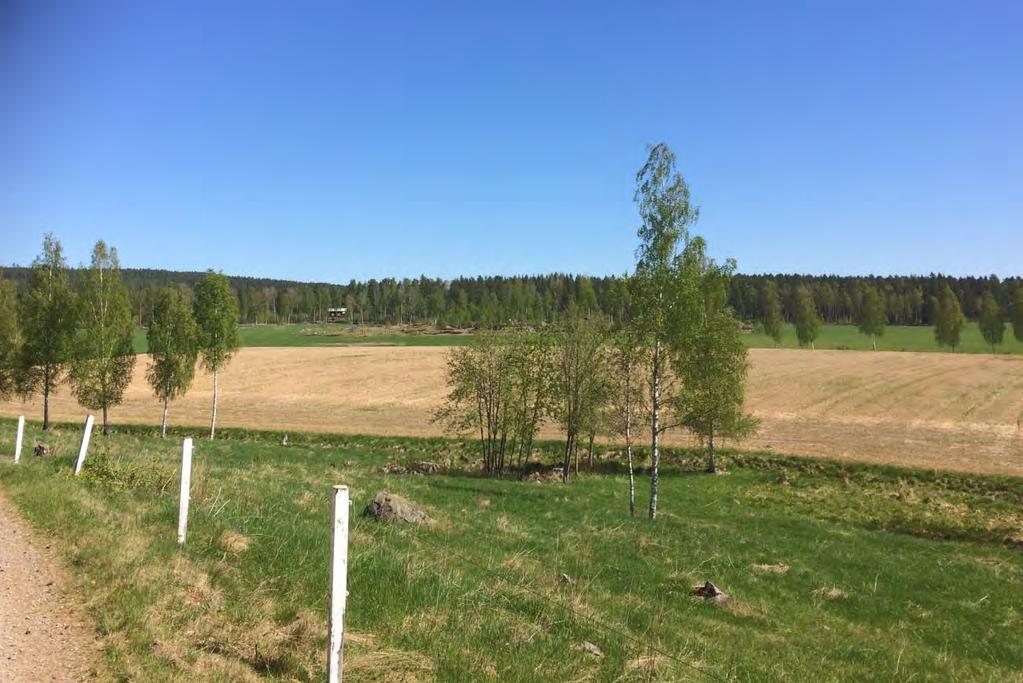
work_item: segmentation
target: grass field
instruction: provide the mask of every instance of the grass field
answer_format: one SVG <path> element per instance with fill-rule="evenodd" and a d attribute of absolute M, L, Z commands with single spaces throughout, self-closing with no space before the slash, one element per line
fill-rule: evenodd
<path fill-rule="evenodd" d="M 294 324 L 290 325 L 251 325 L 241 327 L 242 345 L 250 347 L 288 347 L 333 346 L 349 344 L 371 344 L 405 346 L 448 346 L 466 344 L 472 338 L 471 334 L 448 334 L 431 332 L 423 328 L 374 327 L 370 326 L 351 328 L 345 325 L 323 325 Z M 936 344 L 932 327 L 916 326 L 890 326 L 878 341 L 878 350 L 922 352 L 949 352 Z M 853 325 L 825 325 L 815 345 L 817 349 L 858 350 L 871 350 L 870 338 L 861 334 Z M 969 323 L 963 331 L 963 345 L 956 351 L 968 353 L 990 353 L 991 349 L 984 341 L 976 323 Z M 1007 325 L 1004 343 L 996 349 L 998 353 L 1023 354 L 1023 344 L 1014 338 L 1011 329 Z M 775 342 L 761 332 L 754 332 L 744 336 L 747 345 L 753 348 L 775 348 Z M 787 324 L 780 348 L 798 348 L 794 327 Z M 135 347 L 137 352 L 144 353 L 147 349 L 144 330 L 136 330 Z"/>
<path fill-rule="evenodd" d="M 348 483 L 358 512 L 380 488 L 401 494 L 424 506 L 436 522 L 428 527 L 389 526 L 352 518 L 346 680 L 625 680 L 1019 680 L 1023 665 L 1018 636 L 1023 626 L 1023 479 L 934 474 L 758 455 L 725 459 L 726 476 L 703 475 L 685 454 L 668 455 L 662 484 L 662 516 L 655 524 L 626 514 L 625 478 L 600 458 L 605 474 L 584 475 L 570 486 L 483 479 L 462 471 L 436 476 L 385 475 L 379 467 L 386 462 L 458 460 L 464 446 L 452 441 L 292 435 L 292 446 L 281 447 L 279 434 L 228 432 L 218 442 L 197 441 L 192 510 L 187 547 L 176 546 L 176 486 L 180 439 L 159 440 L 150 428 L 108 437 L 96 436 L 81 479 L 70 476 L 79 432 L 67 426 L 45 435 L 30 423 L 25 443 L 55 445 L 56 457 L 44 461 L 29 455 L 16 467 L 6 454 L 13 439 L 13 422 L 0 419 L 0 483 L 7 494 L 64 555 L 106 644 L 100 679 L 145 680 L 314 680 L 323 678 L 330 486 Z M 720 606 L 689 596 L 692 585 L 711 579 L 733 598 Z M 598 658 L 579 648 L 585 640 L 597 645 L 605 656 Z M 562 572 L 572 577 L 566 586 L 555 581 Z"/>
<path fill-rule="evenodd" d="M 761 418 L 761 430 L 742 447 L 794 454 L 983 473 L 1023 475 L 1023 432 L 1016 422 L 1023 417 L 1023 357 L 1002 355 L 901 353 L 815 350 L 753 349 L 746 407 Z M 219 422 L 222 426 L 395 436 L 439 436 L 444 433 L 430 418 L 445 396 L 445 347 L 341 346 L 330 348 L 243 348 L 223 372 L 220 383 Z M 160 419 L 161 406 L 143 378 L 149 359 L 141 357 L 123 403 L 110 411 L 114 426 L 128 422 L 152 424 Z M 171 424 L 200 426 L 209 420 L 211 376 L 200 373 L 188 394 L 171 405 Z M 51 414 L 58 420 L 81 421 L 85 413 L 63 385 L 51 400 Z M 41 417 L 41 401 L 0 403 L 0 415 Z M 669 433 L 669 442 L 690 444 L 684 435 Z M 548 439 L 560 437 L 556 424 L 543 430 Z"/>

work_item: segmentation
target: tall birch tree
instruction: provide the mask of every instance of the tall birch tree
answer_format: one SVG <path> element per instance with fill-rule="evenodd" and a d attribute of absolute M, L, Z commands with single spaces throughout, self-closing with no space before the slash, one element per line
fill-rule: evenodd
<path fill-rule="evenodd" d="M 612 338 L 608 353 L 608 385 L 605 422 L 612 434 L 623 439 L 625 446 L 628 475 L 628 499 L 630 515 L 635 516 L 634 440 L 637 428 L 649 419 L 649 395 L 646 384 L 648 377 L 647 354 L 630 329 L 618 331 Z"/>
<path fill-rule="evenodd" d="M 215 437 L 218 391 L 218 374 L 227 364 L 240 345 L 237 303 L 231 291 L 228 280 L 224 275 L 211 270 L 194 286 L 194 315 L 197 328 L 197 345 L 204 369 L 212 374 L 213 383 L 210 440 Z"/>
<path fill-rule="evenodd" d="M 978 323 L 983 337 L 990 346 L 993 354 L 996 350 L 996 346 L 1002 343 L 1004 337 L 1005 323 L 1001 308 L 991 291 L 986 291 L 982 298 Z"/>
<path fill-rule="evenodd" d="M 820 334 L 822 323 L 813 295 L 804 287 L 800 287 L 797 292 L 796 313 L 796 319 L 795 324 L 798 342 L 801 347 L 809 346 L 813 350 L 815 340 Z"/>
<path fill-rule="evenodd" d="M 52 391 L 62 382 L 70 362 L 75 324 L 74 296 L 70 287 L 68 269 L 61 244 L 48 232 L 44 237 L 42 253 L 33 262 L 27 280 L 27 284 L 19 303 L 18 318 L 21 329 L 21 343 L 18 359 L 17 381 L 19 393 L 27 397 L 41 392 L 43 400 L 43 429 L 49 429 L 49 399 Z"/>
<path fill-rule="evenodd" d="M 649 354 L 651 419 L 650 424 L 651 452 L 649 518 L 656 519 L 659 484 L 660 437 L 669 425 L 663 420 L 662 392 L 668 368 L 665 349 L 671 335 L 684 328 L 684 304 L 689 288 L 679 261 L 680 253 L 690 240 L 689 228 L 698 219 L 699 209 L 691 202 L 689 186 L 676 168 L 676 156 L 666 144 L 660 143 L 650 148 L 647 161 L 637 174 L 637 187 L 635 196 L 642 222 L 637 232 L 640 243 L 634 275 L 631 280 L 632 328 Z"/>
<path fill-rule="evenodd" d="M 19 350 L 20 342 L 17 314 L 16 288 L 15 283 L 0 276 L 0 400 L 7 400 L 16 391 L 17 381 L 17 355 Z"/>
<path fill-rule="evenodd" d="M 166 436 L 169 402 L 185 394 L 190 386 L 194 376 L 197 357 L 197 328 L 191 308 L 178 289 L 169 287 L 161 291 L 154 302 L 147 332 L 148 345 L 151 362 L 147 372 L 147 379 L 156 396 L 163 404 L 161 427 L 161 438 Z"/>
<path fill-rule="evenodd" d="M 130 299 L 122 280 L 116 249 L 110 248 L 100 239 L 93 248 L 90 268 L 84 272 L 78 297 L 78 324 L 74 337 L 72 361 L 69 372 L 69 379 L 73 393 L 83 407 L 102 411 L 103 435 L 109 434 L 109 408 L 121 404 L 125 388 L 130 382 L 136 358 L 132 342 L 134 327 Z"/>

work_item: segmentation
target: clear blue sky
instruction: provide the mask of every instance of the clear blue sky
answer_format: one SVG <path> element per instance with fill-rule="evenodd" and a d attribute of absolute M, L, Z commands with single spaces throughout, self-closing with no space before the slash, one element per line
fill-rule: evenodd
<path fill-rule="evenodd" d="M 703 211 L 698 227 L 717 257 L 734 256 L 743 272 L 1020 274 L 1023 269 L 1023 3 L 953 2 L 656 3 L 544 2 L 138 2 L 1 0 L 0 13 L 0 263 L 31 262 L 46 230 L 60 237 L 73 264 L 83 262 L 97 237 L 118 246 L 123 265 L 336 281 L 367 277 L 549 272 L 619 273 L 630 267 L 635 246 L 634 175 L 650 142 L 668 141 Z"/>

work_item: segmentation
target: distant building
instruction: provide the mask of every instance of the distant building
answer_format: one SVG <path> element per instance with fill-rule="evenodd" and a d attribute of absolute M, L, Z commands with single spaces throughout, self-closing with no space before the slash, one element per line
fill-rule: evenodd
<path fill-rule="evenodd" d="M 345 318 L 347 314 L 347 307 L 341 307 L 339 308 L 328 308 L 327 310 L 326 323 L 340 323 L 345 322 Z"/>

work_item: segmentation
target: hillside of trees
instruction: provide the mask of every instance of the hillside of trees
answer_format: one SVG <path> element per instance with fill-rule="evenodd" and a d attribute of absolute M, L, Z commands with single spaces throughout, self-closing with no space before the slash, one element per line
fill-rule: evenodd
<path fill-rule="evenodd" d="M 612 324 L 620 324 L 628 314 L 629 302 L 621 278 L 614 276 L 594 277 L 556 273 L 547 275 L 466 277 L 448 281 L 435 278 L 369 280 L 344 284 L 314 283 L 236 276 L 228 277 L 236 297 L 242 324 L 323 321 L 327 307 L 347 307 L 352 322 L 371 324 L 423 323 L 456 326 L 497 326 L 512 323 L 557 322 L 573 310 L 603 313 Z M 764 319 L 762 291 L 769 280 L 776 283 L 785 322 L 797 320 L 801 287 L 811 293 L 822 320 L 827 323 L 854 323 L 864 285 L 874 285 L 882 298 L 888 325 L 933 325 L 935 320 L 934 304 L 947 284 L 958 298 L 967 320 L 978 320 L 985 292 L 990 292 L 1002 310 L 1009 311 L 1016 290 L 1023 288 L 1023 278 L 924 276 L 745 275 L 735 273 L 729 285 L 729 302 L 740 318 L 749 321 Z M 145 324 L 161 290 L 168 285 L 178 286 L 187 297 L 204 273 L 143 269 L 123 269 L 123 276 L 132 304 L 133 317 L 139 325 Z M 4 276 L 24 287 L 28 268 L 10 267 L 3 269 Z"/>

